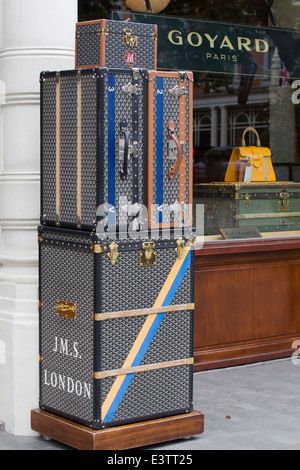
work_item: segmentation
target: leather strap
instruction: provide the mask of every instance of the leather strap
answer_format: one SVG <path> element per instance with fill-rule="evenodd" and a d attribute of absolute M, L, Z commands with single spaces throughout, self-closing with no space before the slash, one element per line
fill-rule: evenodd
<path fill-rule="evenodd" d="M 273 26 L 277 26 L 277 24 L 274 17 L 270 6 L 268 0 L 265 0 L 266 7 L 271 21 L 273 25 Z"/>
<path fill-rule="evenodd" d="M 194 365 L 194 357 L 189 358 L 167 362 L 158 363 L 143 365 L 131 367 L 127 367 L 120 369 L 110 370 L 99 372 L 94 372 L 92 376 L 96 379 L 103 379 L 116 376 L 149 371 L 154 370 L 159 370 L 171 367 L 176 367 L 186 365 Z"/>
<path fill-rule="evenodd" d="M 123 311 L 112 312 L 102 313 L 97 313 L 93 315 L 94 321 L 102 321 L 111 319 L 140 316 L 162 313 L 172 313 L 181 311 L 194 310 L 195 306 L 193 302 L 189 304 L 185 304 L 151 308 L 146 309 L 142 309 Z"/>
<path fill-rule="evenodd" d="M 263 158 L 263 169 L 264 173 L 265 181 L 268 181 L 268 176 L 267 172 L 266 163 L 265 156 L 261 157 Z"/>
<path fill-rule="evenodd" d="M 175 128 L 174 121 L 171 120 L 168 125 L 168 129 L 170 134 L 171 139 L 175 142 L 177 149 L 178 154 L 177 159 L 175 164 L 169 171 L 168 175 L 171 180 L 174 179 L 175 176 L 181 164 L 183 155 L 182 152 L 182 147 L 175 133 Z"/>
<path fill-rule="evenodd" d="M 147 12 L 148 13 L 153 13 L 153 11 L 151 5 L 150 0 L 145 0 L 145 4 Z"/>
<path fill-rule="evenodd" d="M 265 2 L 266 8 L 271 21 L 273 25 L 274 26 L 278 26 L 276 22 L 273 14 L 270 7 L 269 2 L 268 0 L 264 0 Z M 252 0 L 249 0 L 248 7 L 248 15 L 251 11 L 252 9 Z M 248 23 L 248 21 L 245 22 Z"/>
<path fill-rule="evenodd" d="M 243 132 L 242 139 L 242 146 L 246 146 L 245 137 L 246 133 L 248 133 L 250 131 L 254 133 L 255 133 L 257 140 L 257 146 L 260 147 L 261 145 L 258 132 L 257 132 L 255 128 L 251 127 L 247 127 Z"/>

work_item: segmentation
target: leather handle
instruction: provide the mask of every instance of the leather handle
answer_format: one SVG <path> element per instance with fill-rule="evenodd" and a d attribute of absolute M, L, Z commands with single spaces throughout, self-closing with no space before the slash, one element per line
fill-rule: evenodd
<path fill-rule="evenodd" d="M 255 134 L 257 138 L 257 146 L 260 147 L 261 145 L 258 133 L 253 127 L 247 127 L 244 131 L 242 137 L 242 146 L 246 146 L 245 137 L 246 133 L 250 131 L 255 133 Z"/>
<path fill-rule="evenodd" d="M 171 139 L 175 142 L 178 152 L 178 154 L 176 162 L 174 166 L 170 168 L 168 175 L 171 180 L 174 179 L 175 176 L 178 170 L 183 156 L 182 147 L 175 133 L 175 126 L 173 121 L 169 121 L 168 127 Z"/>
<path fill-rule="evenodd" d="M 128 163 L 129 143 L 129 132 L 127 128 L 127 123 L 124 119 L 120 124 L 120 129 L 124 134 L 125 143 L 124 148 L 123 167 L 120 171 L 120 175 L 123 180 L 127 178 L 128 170 Z"/>

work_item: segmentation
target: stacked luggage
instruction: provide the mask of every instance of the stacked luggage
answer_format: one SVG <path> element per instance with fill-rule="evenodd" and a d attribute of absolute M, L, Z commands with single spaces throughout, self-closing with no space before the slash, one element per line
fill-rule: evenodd
<path fill-rule="evenodd" d="M 105 20 L 76 24 L 76 57 L 74 70 L 41 73 L 41 224 L 38 230 L 39 248 L 40 352 L 40 408 L 96 429 L 190 412 L 192 407 L 194 280 L 194 236 L 192 226 L 192 73 L 184 71 L 156 71 L 157 29 L 155 25 Z"/>

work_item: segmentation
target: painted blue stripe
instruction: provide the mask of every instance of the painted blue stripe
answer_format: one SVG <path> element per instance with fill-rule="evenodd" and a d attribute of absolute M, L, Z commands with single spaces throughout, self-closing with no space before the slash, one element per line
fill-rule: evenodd
<path fill-rule="evenodd" d="M 107 74 L 107 114 L 108 136 L 108 156 L 107 154 L 108 162 L 107 161 L 108 169 L 108 193 L 107 195 L 108 199 L 107 201 L 110 209 L 108 213 L 108 225 L 115 225 L 115 168 L 116 164 L 115 159 L 115 75 L 111 74 Z"/>
<path fill-rule="evenodd" d="M 137 355 L 132 364 L 132 367 L 140 365 L 141 361 L 145 354 L 162 320 L 166 313 L 158 314 L 152 325 Z M 121 386 L 104 419 L 103 418 L 103 422 L 111 421 L 132 380 L 135 374 L 136 373 L 131 373 L 126 375 Z"/>
<path fill-rule="evenodd" d="M 156 222 L 161 224 L 162 220 L 163 190 L 163 178 L 164 156 L 164 81 L 163 77 L 157 77 L 156 98 Z"/>
<path fill-rule="evenodd" d="M 134 360 L 132 364 L 132 367 L 140 365 L 141 362 L 153 338 L 165 315 L 165 313 L 158 313 L 148 333 L 145 338 L 143 343 Z M 163 306 L 169 306 L 176 292 L 190 265 L 191 261 L 191 249 L 185 259 L 162 305 Z M 104 422 L 111 421 L 133 378 L 135 374 L 131 373 L 132 374 L 127 374 L 122 384 L 103 421 Z"/>
<path fill-rule="evenodd" d="M 163 306 L 169 306 L 181 283 L 191 263 L 191 254 L 192 250 L 190 247 L 188 254 L 187 254 L 179 271 L 173 282 L 171 287 L 162 305 Z"/>
<path fill-rule="evenodd" d="M 156 317 L 151 326 L 148 333 L 145 338 L 133 362 L 132 363 L 132 367 L 140 365 L 141 362 L 155 334 L 163 319 L 165 315 L 165 313 L 160 313 L 156 315 Z"/>
<path fill-rule="evenodd" d="M 118 408 L 121 401 L 135 374 L 131 373 L 132 374 L 127 374 L 120 388 L 105 417 L 103 420 L 104 423 L 112 420 L 115 413 Z"/>

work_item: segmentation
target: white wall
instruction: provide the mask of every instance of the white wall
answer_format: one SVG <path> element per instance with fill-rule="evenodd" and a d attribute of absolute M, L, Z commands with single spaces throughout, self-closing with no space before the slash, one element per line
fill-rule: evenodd
<path fill-rule="evenodd" d="M 39 73 L 44 70 L 62 70 L 74 68 L 75 26 L 77 19 L 77 0 L 0 0 L 0 421 L 4 421 L 7 432 L 18 435 L 33 435 L 30 425 L 30 410 L 38 406 L 39 385 L 38 380 L 38 265 L 37 228 L 39 223 L 40 205 L 40 142 Z"/>

